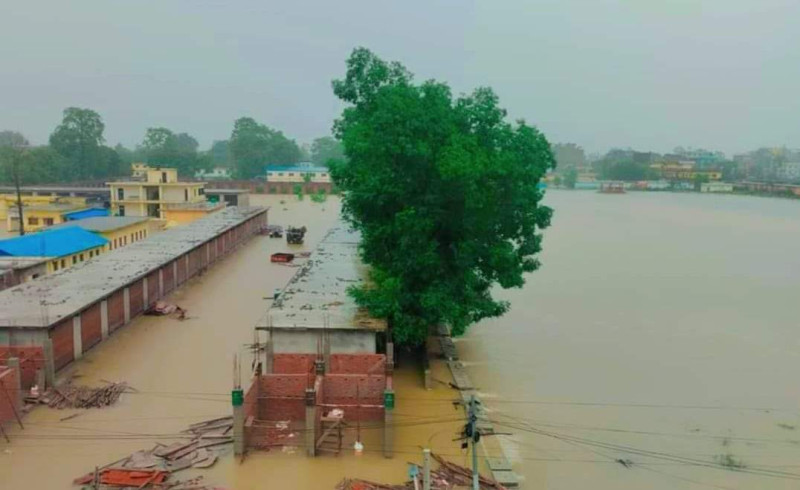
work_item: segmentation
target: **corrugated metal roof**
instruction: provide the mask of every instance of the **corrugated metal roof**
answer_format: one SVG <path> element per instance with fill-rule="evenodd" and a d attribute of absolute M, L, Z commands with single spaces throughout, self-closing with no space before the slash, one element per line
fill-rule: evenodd
<path fill-rule="evenodd" d="M 140 223 L 148 220 L 148 217 L 128 216 L 101 216 L 97 217 L 92 217 L 64 223 L 47 228 L 50 229 L 59 229 L 71 226 L 77 226 L 86 230 L 94 232 L 101 232 L 114 230 Z"/>
<path fill-rule="evenodd" d="M 42 231 L 0 241 L 0 256 L 23 256 L 56 257 L 73 254 L 89 249 L 105 245 L 109 241 L 102 237 L 76 226 L 70 226 L 62 228 Z"/>
<path fill-rule="evenodd" d="M 104 216 L 110 215 L 108 209 L 102 208 L 90 208 L 66 213 L 64 213 L 64 217 L 69 220 L 80 220 L 93 217 Z"/>
<path fill-rule="evenodd" d="M 266 213 L 266 209 L 258 207 L 243 208 L 230 207 L 205 217 L 106 253 L 77 265 L 0 292 L 0 327 L 27 328 L 46 328 L 96 302 L 108 295 L 169 262 L 259 213 Z"/>

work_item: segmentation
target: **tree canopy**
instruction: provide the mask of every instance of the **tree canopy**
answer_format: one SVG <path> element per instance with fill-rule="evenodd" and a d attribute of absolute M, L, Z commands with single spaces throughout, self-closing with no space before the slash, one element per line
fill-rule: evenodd
<path fill-rule="evenodd" d="M 144 154 L 146 162 L 153 165 L 178 168 L 179 175 L 188 176 L 193 176 L 198 169 L 206 169 L 211 166 L 209 157 L 198 152 L 199 145 L 196 139 L 186 133 L 175 133 L 169 129 L 161 127 L 147 128 L 143 142 L 140 147 Z"/>
<path fill-rule="evenodd" d="M 357 302 L 375 316 L 388 319 L 395 343 L 421 344 L 430 326 L 444 322 L 457 336 L 478 319 L 503 315 L 509 304 L 492 298 L 491 289 L 496 284 L 504 288 L 521 287 L 525 281 L 524 274 L 538 269 L 542 239 L 541 230 L 549 225 L 553 210 L 541 204 L 543 193 L 536 184 L 555 163 L 548 141 L 538 130 L 522 121 L 509 124 L 493 90 L 481 87 L 469 95 L 454 97 L 446 83 L 431 81 L 414 84 L 411 73 L 399 63 L 386 63 L 368 50 L 360 47 L 349 56 L 345 78 L 333 82 L 334 93 L 348 105 L 334 125 L 335 136 L 343 143 L 347 160 L 335 163 L 330 170 L 335 181 L 343 191 L 343 214 L 362 235 L 361 255 L 371 269 L 370 285 L 350 290 Z"/>
<path fill-rule="evenodd" d="M 586 165 L 586 156 L 583 148 L 574 143 L 559 143 L 552 145 L 553 153 L 558 166 L 561 169 L 565 169 L 571 167 L 581 167 Z"/>
<path fill-rule="evenodd" d="M 116 162 L 109 160 L 109 153 L 102 150 L 104 141 L 104 132 L 105 126 L 100 115 L 94 110 L 70 107 L 63 111 L 63 119 L 50 136 L 49 140 L 51 148 L 65 158 L 68 163 L 69 168 L 66 174 L 71 176 L 71 180 L 81 180 L 98 178 L 115 175 L 118 169 L 113 168 Z"/>
<path fill-rule="evenodd" d="M 263 174 L 266 166 L 270 164 L 289 164 L 301 161 L 302 153 L 296 142 L 288 138 L 280 131 L 272 129 L 248 117 L 243 117 L 235 120 L 233 132 L 228 144 L 231 157 L 237 174 L 239 178 L 252 178 Z"/>
<path fill-rule="evenodd" d="M 330 160 L 342 160 L 344 157 L 344 150 L 340 142 L 329 136 L 316 138 L 311 145 L 311 160 L 314 164 L 321 165 L 327 165 Z"/>

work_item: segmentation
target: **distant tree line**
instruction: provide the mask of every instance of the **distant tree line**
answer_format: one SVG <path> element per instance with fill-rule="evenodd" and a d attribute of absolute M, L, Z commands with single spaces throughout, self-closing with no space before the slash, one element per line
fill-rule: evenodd
<path fill-rule="evenodd" d="M 103 180 L 130 175 L 130 163 L 142 162 L 157 166 L 176 167 L 182 177 L 191 177 L 199 170 L 209 170 L 215 167 L 229 167 L 237 178 L 248 179 L 263 175 L 265 166 L 272 164 L 290 164 L 309 160 L 320 165 L 345 158 L 341 144 L 329 135 L 315 139 L 307 151 L 281 132 L 247 117 L 236 119 L 230 139 L 214 141 L 209 151 L 201 151 L 197 140 L 189 134 L 162 127 L 151 127 L 146 129 L 142 142 L 132 149 L 119 144 L 113 147 L 107 146 L 104 135 L 105 125 L 100 114 L 90 109 L 70 107 L 64 110 L 62 121 L 51 134 L 47 145 L 32 146 L 24 135 L 16 131 L 0 131 L 0 184 L 11 184 L 14 180 L 14 172 L 18 172 L 22 185 Z"/>

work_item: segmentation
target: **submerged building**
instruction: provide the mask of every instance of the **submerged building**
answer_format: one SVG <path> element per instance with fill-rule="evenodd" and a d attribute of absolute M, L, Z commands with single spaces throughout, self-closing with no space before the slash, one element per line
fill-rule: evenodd
<path fill-rule="evenodd" d="M 174 228 L 116 250 L 104 253 L 94 259 L 0 292 L 0 349 L 29 347 L 42 349 L 55 371 L 79 358 L 89 349 L 129 322 L 158 300 L 265 228 L 267 223 L 267 209 L 231 207 L 182 227 Z M 106 244 L 104 238 L 76 227 L 69 227 L 59 231 L 80 231 Z"/>
<path fill-rule="evenodd" d="M 358 434 L 342 429 L 365 422 L 378 423 L 383 435 L 383 453 L 388 457 L 392 455 L 393 433 L 392 415 L 395 401 L 392 381 L 393 371 L 393 344 L 386 339 L 387 322 L 369 316 L 347 293 L 347 289 L 366 280 L 367 270 L 358 256 L 359 235 L 342 223 L 333 227 L 279 295 L 256 328 L 258 341 L 256 369 L 246 390 L 234 389 L 234 427 L 236 452 L 271 444 L 272 427 L 285 421 L 303 427 L 303 444 L 308 455 L 313 456 L 324 451 L 338 453 L 345 447 L 358 443 Z M 237 421 L 243 426 L 237 432 Z"/>

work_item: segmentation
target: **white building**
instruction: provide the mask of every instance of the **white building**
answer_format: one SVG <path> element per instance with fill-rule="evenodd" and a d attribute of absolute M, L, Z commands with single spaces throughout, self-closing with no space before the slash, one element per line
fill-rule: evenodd
<path fill-rule="evenodd" d="M 232 175 L 230 169 L 225 167 L 214 167 L 211 171 L 200 170 L 196 171 L 194 175 L 195 179 L 216 180 L 227 180 L 231 179 Z"/>
<path fill-rule="evenodd" d="M 280 183 L 301 183 L 305 182 L 316 183 L 331 183 L 329 171 L 327 167 L 319 166 L 309 162 L 303 162 L 290 165 L 271 165 L 266 168 L 266 178 L 267 182 Z"/>
<path fill-rule="evenodd" d="M 709 182 L 707 183 L 702 183 L 700 190 L 701 192 L 716 193 L 728 193 L 733 192 L 733 184 L 720 182 Z"/>

